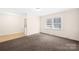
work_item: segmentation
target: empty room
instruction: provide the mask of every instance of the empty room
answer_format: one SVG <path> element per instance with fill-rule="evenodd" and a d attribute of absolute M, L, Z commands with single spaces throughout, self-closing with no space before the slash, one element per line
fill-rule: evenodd
<path fill-rule="evenodd" d="M 79 51 L 79 9 L 77 8 L 0 8 L 0 51 Z"/>

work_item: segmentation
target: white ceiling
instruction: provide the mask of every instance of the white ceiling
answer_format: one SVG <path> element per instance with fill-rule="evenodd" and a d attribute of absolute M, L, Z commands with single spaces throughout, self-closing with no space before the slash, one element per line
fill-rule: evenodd
<path fill-rule="evenodd" d="M 32 16 L 42 16 L 54 13 L 63 11 L 68 10 L 70 9 L 68 8 L 40 8 L 40 11 L 36 11 L 36 9 L 34 8 L 0 8 L 0 14 L 7 14 L 11 15 L 9 14 L 18 15 L 27 15 L 25 14 Z"/>

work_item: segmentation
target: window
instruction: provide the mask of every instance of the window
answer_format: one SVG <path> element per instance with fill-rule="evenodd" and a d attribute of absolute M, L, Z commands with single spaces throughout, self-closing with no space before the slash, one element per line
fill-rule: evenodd
<path fill-rule="evenodd" d="M 46 22 L 47 28 L 51 29 L 52 27 L 52 19 L 50 18 L 51 19 L 47 19 L 47 24 Z"/>
<path fill-rule="evenodd" d="M 53 31 L 53 29 L 57 30 L 61 30 L 62 26 L 62 21 L 61 17 L 55 17 L 47 19 L 46 24 L 46 28 L 48 29 L 52 29 Z"/>
<path fill-rule="evenodd" d="M 52 21 L 53 23 L 52 22 L 53 29 L 55 29 L 60 30 L 61 28 L 61 17 L 54 17 Z"/>

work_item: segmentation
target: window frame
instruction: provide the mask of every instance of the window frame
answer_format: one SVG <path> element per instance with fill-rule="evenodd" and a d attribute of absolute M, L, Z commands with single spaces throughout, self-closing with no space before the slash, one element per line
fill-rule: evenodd
<path fill-rule="evenodd" d="M 63 20 L 61 16 L 54 16 L 52 19 L 52 29 L 55 30 L 62 30 L 63 28 Z M 61 18 L 61 23 L 57 23 L 58 24 L 62 25 L 61 26 L 61 28 L 57 28 L 53 25 L 56 24 L 55 22 L 54 24 L 54 21 L 55 17 L 56 18 Z"/>

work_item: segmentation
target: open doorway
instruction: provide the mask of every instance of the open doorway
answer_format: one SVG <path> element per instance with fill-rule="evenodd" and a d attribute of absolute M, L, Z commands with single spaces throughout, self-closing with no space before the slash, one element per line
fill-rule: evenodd
<path fill-rule="evenodd" d="M 24 18 L 24 34 L 26 37 L 27 33 L 27 20 L 28 19 Z"/>

